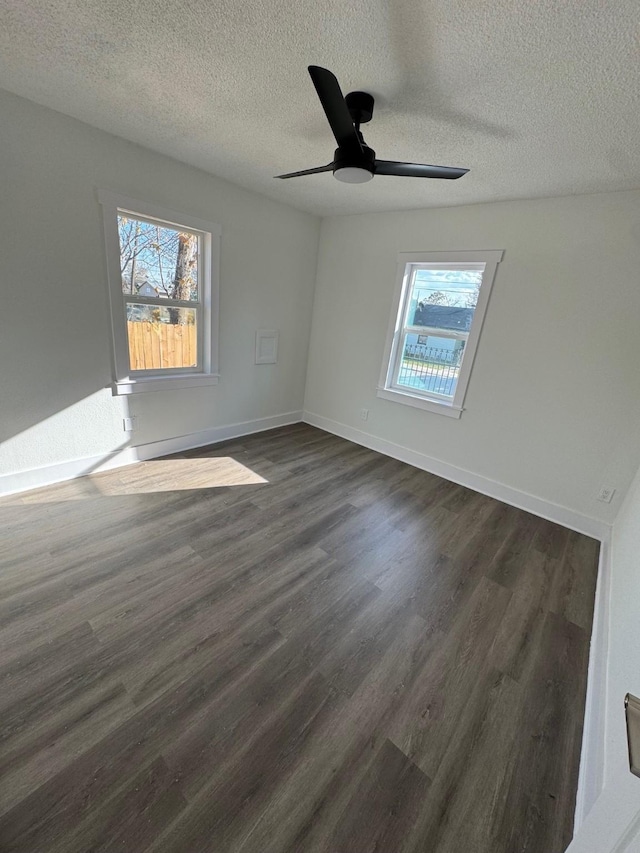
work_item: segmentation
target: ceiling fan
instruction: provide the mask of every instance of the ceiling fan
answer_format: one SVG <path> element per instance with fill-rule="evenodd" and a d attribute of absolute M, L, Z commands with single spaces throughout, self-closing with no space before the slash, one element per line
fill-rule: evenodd
<path fill-rule="evenodd" d="M 374 97 L 366 92 L 355 91 L 343 96 L 338 80 L 332 72 L 322 67 L 311 65 L 308 70 L 338 146 L 334 154 L 334 160 L 327 165 L 276 176 L 283 179 L 331 171 L 336 179 L 346 183 L 365 183 L 377 175 L 386 175 L 428 178 L 457 179 L 468 173 L 468 169 L 391 161 L 377 159 L 373 150 L 364 141 L 360 125 L 371 121 L 374 105 Z"/>

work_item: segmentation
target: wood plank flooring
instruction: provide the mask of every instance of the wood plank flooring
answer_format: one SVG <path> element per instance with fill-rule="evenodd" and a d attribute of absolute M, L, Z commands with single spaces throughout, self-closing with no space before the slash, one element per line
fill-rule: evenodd
<path fill-rule="evenodd" d="M 571 839 L 598 555 L 598 542 L 308 426 L 301 424 L 0 500 L 0 687 L 0 850 L 30 853 L 144 853 L 562 853 Z"/>

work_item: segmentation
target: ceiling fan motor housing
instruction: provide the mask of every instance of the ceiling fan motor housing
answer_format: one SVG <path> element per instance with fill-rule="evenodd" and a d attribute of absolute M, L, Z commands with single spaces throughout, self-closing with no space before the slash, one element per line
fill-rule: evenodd
<path fill-rule="evenodd" d="M 366 145 L 363 145 L 361 151 L 359 151 L 337 148 L 334 153 L 333 172 L 346 168 L 357 168 L 369 171 L 372 175 L 375 174 L 375 151 Z"/>

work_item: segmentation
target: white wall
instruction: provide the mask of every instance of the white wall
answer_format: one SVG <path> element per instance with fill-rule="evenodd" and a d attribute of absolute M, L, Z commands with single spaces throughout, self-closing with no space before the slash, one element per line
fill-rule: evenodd
<path fill-rule="evenodd" d="M 129 441 L 136 445 L 244 421 L 302 410 L 320 220 L 9 94 L 0 92 L 0 359 L 3 368 L 0 383 L 0 475 L 91 456 L 107 455 Z M 122 419 L 128 405 L 107 389 L 112 377 L 101 209 L 96 200 L 96 187 L 103 187 L 212 221 L 222 225 L 221 266 L 220 385 L 138 395 L 128 403 L 139 427 L 132 437 L 123 432 Z M 280 329 L 279 364 L 254 366 L 254 333 L 259 327 Z"/>
<path fill-rule="evenodd" d="M 632 483 L 614 524 L 609 554 L 608 639 L 608 655 L 606 679 L 596 698 L 603 704 L 605 721 L 604 752 L 604 789 L 581 825 L 567 853 L 637 853 L 640 849 L 640 780 L 629 772 L 623 700 L 627 692 L 640 696 L 640 476 L 640 468 Z"/>
<path fill-rule="evenodd" d="M 322 222 L 305 410 L 324 419 L 324 426 L 344 425 L 415 451 L 600 521 L 612 522 L 640 458 L 640 448 L 635 440 L 640 419 L 640 370 L 638 366 L 638 321 L 640 317 L 640 192 L 620 193 L 381 214 L 330 217 Z M 504 249 L 506 254 L 499 267 L 461 420 L 455 420 L 375 397 L 393 292 L 398 251 Z M 594 499 L 602 484 L 613 485 L 618 491 L 611 506 Z M 371 410 L 366 423 L 358 418 L 361 407 Z"/>
<path fill-rule="evenodd" d="M 624 695 L 628 692 L 640 697 L 640 469 L 634 479 L 614 525 L 611 547 L 609 621 L 609 653 L 607 679 L 607 703 L 605 757 L 605 782 L 612 781 L 629 772 L 623 706 Z M 637 781 L 638 798 L 640 798 L 640 780 Z"/>

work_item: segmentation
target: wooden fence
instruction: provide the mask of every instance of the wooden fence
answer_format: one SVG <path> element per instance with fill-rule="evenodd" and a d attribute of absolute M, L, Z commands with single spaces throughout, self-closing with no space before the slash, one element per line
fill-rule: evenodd
<path fill-rule="evenodd" d="M 130 364 L 130 370 L 137 370 L 167 368 L 194 367 L 197 363 L 197 345 L 196 328 L 194 324 L 183 325 L 142 321 L 127 321 Z"/>

